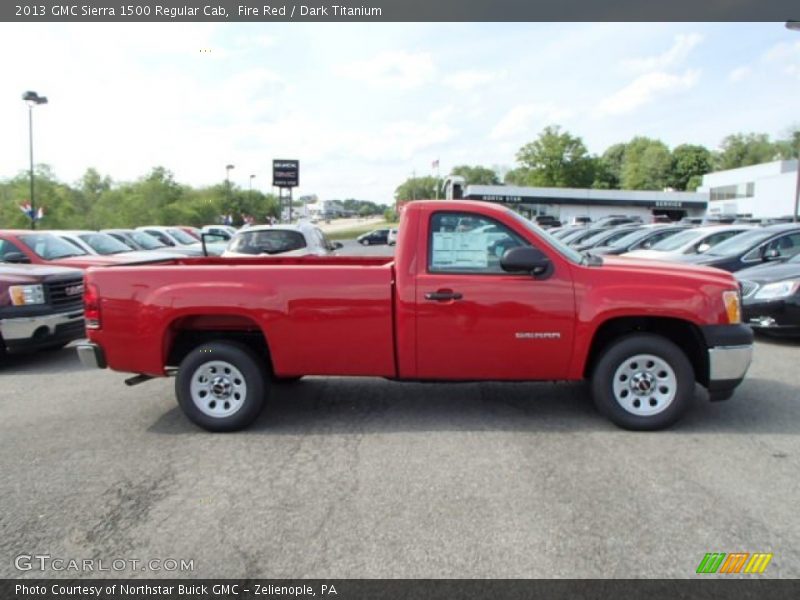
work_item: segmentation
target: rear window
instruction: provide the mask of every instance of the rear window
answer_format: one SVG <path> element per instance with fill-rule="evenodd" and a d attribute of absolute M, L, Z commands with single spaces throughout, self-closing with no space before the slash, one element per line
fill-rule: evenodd
<path fill-rule="evenodd" d="M 306 247 L 306 242 L 302 233 L 295 230 L 273 230 L 243 232 L 239 233 L 232 241 L 229 250 L 233 252 L 256 255 L 261 254 L 277 254 L 299 250 Z"/>

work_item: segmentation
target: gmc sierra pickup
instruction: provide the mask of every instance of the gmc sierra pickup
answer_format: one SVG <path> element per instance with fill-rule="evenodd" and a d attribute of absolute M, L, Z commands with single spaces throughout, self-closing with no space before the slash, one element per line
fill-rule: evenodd
<path fill-rule="evenodd" d="M 645 430 L 664 428 L 677 420 L 693 400 L 696 381 L 707 388 L 712 400 L 727 399 L 745 375 L 751 360 L 753 336 L 750 328 L 741 324 L 739 288 L 731 274 L 709 268 L 587 256 L 572 250 L 505 206 L 469 201 L 420 201 L 407 204 L 401 220 L 395 257 L 185 258 L 155 264 L 91 268 L 87 271 L 84 304 L 89 342 L 77 348 L 83 364 L 137 374 L 129 384 L 175 373 L 177 401 L 189 419 L 208 430 L 226 431 L 244 428 L 256 418 L 273 383 L 306 375 L 377 376 L 391 379 L 445 382 L 487 380 L 589 380 L 596 407 L 620 427 Z"/>
<path fill-rule="evenodd" d="M 84 337 L 83 299 L 83 275 L 80 270 L 57 267 L 0 263 L 0 355 L 5 352 L 19 352 L 61 347 L 74 340 Z"/>

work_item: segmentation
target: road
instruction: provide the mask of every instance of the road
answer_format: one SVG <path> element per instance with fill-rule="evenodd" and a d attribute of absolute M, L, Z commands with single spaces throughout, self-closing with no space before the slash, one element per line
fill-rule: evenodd
<path fill-rule="evenodd" d="M 132 388 L 123 385 L 124 374 L 81 368 L 73 349 L 6 358 L 0 367 L 4 393 L 0 397 L 0 577 L 75 576 L 66 572 L 16 571 L 13 562 L 18 554 L 46 554 L 61 558 L 128 559 L 176 558 L 195 561 L 193 573 L 127 571 L 90 574 L 86 576 L 179 577 L 417 578 L 460 577 L 691 577 L 705 552 L 774 552 L 765 576 L 800 577 L 800 479 L 800 384 L 796 374 L 800 343 L 759 340 L 750 374 L 731 401 L 711 404 L 699 387 L 692 412 L 670 431 L 637 434 L 617 429 L 596 413 L 582 384 L 447 384 L 393 383 L 378 379 L 310 378 L 277 389 L 254 428 L 235 434 L 208 434 L 189 423 L 175 405 L 172 380 L 155 380 Z"/>

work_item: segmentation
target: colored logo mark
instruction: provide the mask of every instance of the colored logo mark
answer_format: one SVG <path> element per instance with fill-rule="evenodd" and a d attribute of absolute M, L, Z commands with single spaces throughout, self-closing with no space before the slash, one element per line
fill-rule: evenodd
<path fill-rule="evenodd" d="M 774 555 L 771 553 L 706 553 L 697 568 L 696 573 L 701 574 L 711 574 L 715 573 L 730 574 L 736 574 L 743 573 L 748 574 L 763 573 Z"/>

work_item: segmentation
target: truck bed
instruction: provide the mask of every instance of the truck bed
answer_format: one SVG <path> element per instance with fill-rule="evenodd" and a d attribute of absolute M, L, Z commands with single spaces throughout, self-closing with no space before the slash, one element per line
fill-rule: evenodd
<path fill-rule="evenodd" d="M 262 332 L 266 339 L 275 373 L 280 376 L 307 375 L 358 375 L 391 377 L 396 375 L 392 311 L 394 267 L 392 257 L 211 258 L 174 259 L 155 264 L 94 268 L 87 271 L 87 284 L 94 286 L 102 299 L 102 327 L 92 337 L 108 348 L 108 362 L 117 370 L 158 375 L 170 364 L 167 354 L 178 331 L 205 330 Z M 151 348 L 162 348 L 162 354 L 154 355 Z"/>

